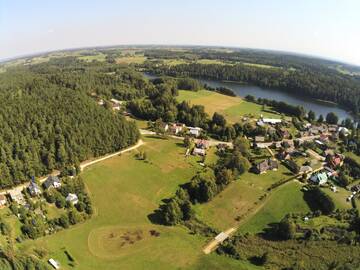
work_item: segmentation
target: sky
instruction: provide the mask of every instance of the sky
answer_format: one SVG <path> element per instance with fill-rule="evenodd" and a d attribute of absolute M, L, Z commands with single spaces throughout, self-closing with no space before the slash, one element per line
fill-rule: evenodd
<path fill-rule="evenodd" d="M 360 65 L 360 0 L 216 0 L 108 0 L 0 0 L 0 59 L 60 49 L 97 46 L 136 44 L 193 45 L 212 45 L 267 49 L 294 52 L 323 57 Z"/>

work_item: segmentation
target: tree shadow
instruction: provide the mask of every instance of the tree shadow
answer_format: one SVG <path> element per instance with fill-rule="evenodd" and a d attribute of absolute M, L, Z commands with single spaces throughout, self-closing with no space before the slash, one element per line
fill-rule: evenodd
<path fill-rule="evenodd" d="M 280 241 L 284 240 L 282 239 L 278 236 L 277 230 L 278 232 L 278 223 L 269 223 L 266 228 L 264 228 L 262 232 L 258 234 L 259 236 L 265 240 L 274 241 Z"/>
<path fill-rule="evenodd" d="M 154 210 L 152 214 L 147 215 L 147 217 L 151 223 L 159 225 L 165 225 L 164 219 L 163 217 L 163 213 L 162 206 L 159 207 L 161 208 Z"/>
<path fill-rule="evenodd" d="M 304 200 L 307 204 L 313 213 L 314 212 L 321 209 L 319 207 L 319 206 L 315 198 L 313 193 L 310 191 L 305 191 L 307 192 L 303 192 L 303 198 Z"/>

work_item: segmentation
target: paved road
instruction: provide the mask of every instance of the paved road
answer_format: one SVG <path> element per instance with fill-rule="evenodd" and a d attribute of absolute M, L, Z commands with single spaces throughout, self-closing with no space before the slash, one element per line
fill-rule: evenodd
<path fill-rule="evenodd" d="M 131 151 L 143 145 L 144 144 L 143 140 L 140 139 L 136 144 L 130 147 L 114 153 L 103 156 L 93 160 L 85 161 L 80 164 L 80 169 L 82 170 L 89 166 L 99 162 L 113 157 L 126 152 Z M 30 182 L 27 182 L 12 188 L 0 190 L 0 195 L 4 195 L 8 193 L 12 190 L 22 190 L 28 186 Z M 57 176 L 61 173 L 57 169 L 50 174 L 46 176 L 41 177 L 39 180 L 40 183 L 43 183 L 50 175 Z"/>

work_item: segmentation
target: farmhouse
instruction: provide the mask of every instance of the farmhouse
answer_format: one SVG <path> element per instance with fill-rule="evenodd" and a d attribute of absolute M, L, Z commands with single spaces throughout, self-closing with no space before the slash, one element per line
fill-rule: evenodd
<path fill-rule="evenodd" d="M 171 124 L 169 127 L 169 131 L 174 134 L 176 135 L 177 134 L 183 131 L 183 130 L 185 126 L 185 124 L 175 123 Z"/>
<path fill-rule="evenodd" d="M 206 150 L 204 149 L 195 147 L 193 150 L 192 154 L 195 155 L 205 156 L 206 154 Z"/>
<path fill-rule="evenodd" d="M 12 189 L 14 190 L 10 190 L 9 193 L 10 199 L 14 202 L 19 203 L 17 204 L 23 205 L 25 204 L 25 200 L 21 190 L 19 189 Z"/>
<path fill-rule="evenodd" d="M 56 188 L 56 189 L 60 187 L 61 187 L 61 180 L 57 177 L 59 176 L 49 176 L 43 184 L 44 188 L 47 189 L 52 188 Z"/>
<path fill-rule="evenodd" d="M 7 202 L 6 196 L 2 194 L 0 194 L 0 207 L 5 206 Z"/>
<path fill-rule="evenodd" d="M 74 205 L 78 203 L 78 198 L 76 194 L 70 193 L 69 193 L 66 198 L 66 201 L 72 203 Z"/>
<path fill-rule="evenodd" d="M 194 136 L 197 137 L 200 135 L 202 129 L 198 127 L 188 127 L 189 133 Z"/>
<path fill-rule="evenodd" d="M 36 196 L 41 194 L 41 190 L 40 188 L 35 182 L 31 181 L 30 185 L 28 187 L 29 192 L 31 196 Z"/>
<path fill-rule="evenodd" d="M 327 183 L 328 177 L 326 173 L 324 172 L 314 173 L 310 178 L 310 181 L 314 183 L 315 184 L 319 185 L 323 185 L 323 184 Z"/>
<path fill-rule="evenodd" d="M 260 174 L 264 173 L 269 170 L 277 170 L 278 168 L 278 164 L 276 160 L 271 159 L 267 159 L 257 164 L 254 169 L 256 173 Z"/>

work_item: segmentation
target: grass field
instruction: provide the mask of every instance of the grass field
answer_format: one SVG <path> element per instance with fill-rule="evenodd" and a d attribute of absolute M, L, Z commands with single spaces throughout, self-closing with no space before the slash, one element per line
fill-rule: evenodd
<path fill-rule="evenodd" d="M 224 115 L 229 122 L 234 123 L 240 121 L 244 115 L 252 115 L 255 117 L 260 117 L 260 115 L 271 117 L 275 117 L 280 118 L 279 114 L 273 113 L 266 111 L 262 111 L 262 106 L 254 103 L 248 102 L 244 100 L 239 97 L 233 97 L 206 90 L 196 91 L 198 92 L 190 91 L 180 90 L 177 99 L 179 101 L 188 101 L 192 104 L 203 105 L 207 113 L 212 116 L 214 112 L 218 112 Z"/>
<path fill-rule="evenodd" d="M 202 220 L 218 229 L 223 230 L 233 226 L 237 224 L 236 218 L 240 216 L 240 222 L 243 215 L 254 210 L 259 202 L 259 198 L 263 195 L 268 187 L 272 184 L 282 179 L 286 179 L 290 177 L 287 169 L 280 164 L 279 170 L 275 171 L 270 171 L 265 174 L 258 175 L 251 173 L 246 173 L 243 175 L 236 181 L 232 183 L 223 191 L 210 202 L 196 206 L 196 212 Z"/>
<path fill-rule="evenodd" d="M 106 55 L 102 53 L 96 53 L 98 54 L 91 55 L 87 55 L 79 56 L 78 58 L 87 62 L 98 61 L 105 61 L 106 57 Z"/>
<path fill-rule="evenodd" d="M 117 58 L 116 61 L 117 64 L 143 64 L 146 59 L 147 58 L 142 55 L 134 55 L 130 56 L 122 56 Z"/>
<path fill-rule="evenodd" d="M 114 269 L 258 269 L 245 262 L 241 262 L 214 254 L 205 256 L 201 250 L 206 241 L 203 237 L 191 235 L 185 228 L 179 226 L 169 227 L 151 224 L 147 216 L 157 209 L 162 199 L 170 197 L 175 191 L 178 185 L 187 181 L 201 168 L 193 157 L 188 159 L 184 158 L 184 148 L 180 146 L 178 140 L 170 140 L 148 137 L 145 145 L 141 148 L 148 154 L 148 162 L 136 160 L 133 151 L 97 164 L 85 170 L 83 176 L 91 197 L 95 210 L 94 216 L 86 222 L 35 241 L 27 241 L 18 247 L 24 252 L 39 248 L 50 250 L 48 256 L 60 261 L 63 269 L 95 270 L 104 269 L 110 270 Z M 69 253 L 75 260 L 75 267 L 69 267 L 70 260 L 65 251 Z M 158 237 L 150 235 L 150 229 L 160 233 Z"/>
<path fill-rule="evenodd" d="M 257 233 L 262 231 L 269 224 L 275 222 L 279 222 L 286 214 L 291 213 L 306 213 L 310 211 L 310 209 L 307 204 L 303 198 L 303 193 L 301 190 L 301 186 L 296 182 L 291 182 L 280 187 L 275 191 L 271 194 L 266 203 L 254 216 L 241 226 L 239 232 L 243 233 L 247 232 L 252 233 Z"/>

